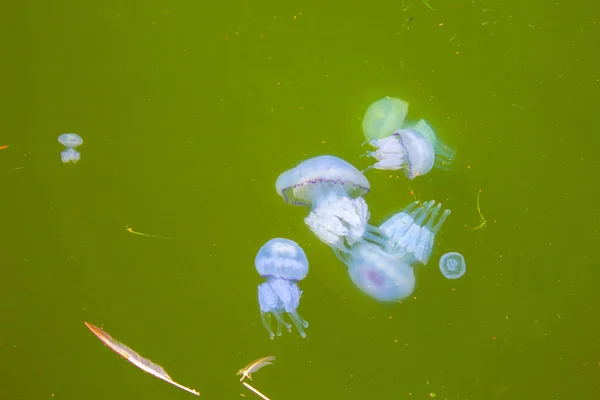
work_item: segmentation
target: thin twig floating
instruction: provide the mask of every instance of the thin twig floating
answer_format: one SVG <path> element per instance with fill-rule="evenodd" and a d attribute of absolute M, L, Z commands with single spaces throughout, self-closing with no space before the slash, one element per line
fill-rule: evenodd
<path fill-rule="evenodd" d="M 482 191 L 480 188 L 477 194 L 477 209 L 480 219 L 480 224 L 472 230 L 474 230 L 474 231 L 482 228 L 486 226 L 487 222 L 481 213 L 479 200 L 480 196 L 480 194 Z"/>
<path fill-rule="evenodd" d="M 275 356 L 267 356 L 254 361 L 245 367 L 241 369 L 237 372 L 237 375 L 242 375 L 240 381 L 243 381 L 246 377 L 252 380 L 251 374 L 257 371 L 263 367 L 267 365 L 272 365 L 275 359 Z M 242 382 L 244 386 L 253 392 L 264 400 L 271 400 L 255 388 L 246 382 Z"/>
<path fill-rule="evenodd" d="M 275 356 L 267 356 L 254 361 L 245 367 L 239 370 L 236 375 L 242 375 L 240 381 L 243 381 L 246 377 L 252 380 L 251 375 L 252 373 L 257 371 L 263 367 L 267 365 L 271 365 L 275 359 Z"/>
<path fill-rule="evenodd" d="M 137 235 L 145 237 L 157 238 L 164 239 L 170 239 L 169 237 L 156 235 L 152 235 L 139 232 L 135 231 L 131 228 L 130 227 L 126 227 L 126 230 L 131 233 Z"/>
<path fill-rule="evenodd" d="M 114 351 L 139 368 L 148 373 L 173 385 L 188 392 L 198 396 L 200 395 L 198 391 L 185 387 L 174 381 L 162 367 L 145 358 L 141 357 L 138 353 L 125 345 L 115 340 L 108 334 L 99 328 L 86 322 L 85 325 L 106 345 Z"/>
<path fill-rule="evenodd" d="M 426 0 L 422 0 L 423 4 L 430 9 L 430 10 L 435 11 L 435 10 Z"/>
<path fill-rule="evenodd" d="M 242 382 L 244 386 L 245 386 L 250 390 L 256 394 L 260 397 L 265 400 L 270 400 L 270 399 L 255 388 L 250 385 L 246 382 Z"/>

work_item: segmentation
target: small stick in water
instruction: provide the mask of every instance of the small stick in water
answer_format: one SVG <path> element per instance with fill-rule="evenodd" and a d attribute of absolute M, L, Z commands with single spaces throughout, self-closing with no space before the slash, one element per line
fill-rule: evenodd
<path fill-rule="evenodd" d="M 477 210 L 481 221 L 479 225 L 472 230 L 477 230 L 482 228 L 486 226 L 487 222 L 483 216 L 480 209 L 480 205 L 479 201 L 480 197 L 480 194 L 482 191 L 480 188 L 477 194 Z"/>
<path fill-rule="evenodd" d="M 90 331 L 107 346 L 112 350 L 140 369 L 170 384 L 197 396 L 200 395 L 198 391 L 184 386 L 174 381 L 164 369 L 164 368 L 159 365 L 154 363 L 148 359 L 141 356 L 141 355 L 130 348 L 114 339 L 107 333 L 101 329 L 87 322 L 84 322 Z"/>
<path fill-rule="evenodd" d="M 250 385 L 246 382 L 243 382 L 243 385 L 263 399 L 266 400 L 271 400 L 259 391 Z"/>
<path fill-rule="evenodd" d="M 141 236 L 147 237 L 158 238 L 166 239 L 170 239 L 169 237 L 154 235 L 147 234 L 135 231 L 131 228 L 130 227 L 126 227 L 126 230 L 131 233 Z"/>

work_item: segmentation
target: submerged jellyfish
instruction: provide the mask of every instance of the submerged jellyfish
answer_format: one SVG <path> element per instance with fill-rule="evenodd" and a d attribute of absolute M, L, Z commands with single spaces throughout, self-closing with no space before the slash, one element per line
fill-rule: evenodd
<path fill-rule="evenodd" d="M 67 148 L 66 150 L 61 153 L 62 162 L 65 163 L 71 162 L 74 163 L 78 162 L 80 158 L 80 153 L 74 149 L 80 146 L 83 142 L 82 138 L 78 135 L 74 133 L 64 133 L 59 136 L 58 141 Z"/>
<path fill-rule="evenodd" d="M 409 264 L 410 258 L 397 257 L 386 252 L 378 244 L 359 242 L 353 246 L 351 254 L 343 254 L 344 261 L 348 268 L 349 275 L 356 286 L 371 297 L 377 300 L 387 302 L 400 300 L 412 294 L 415 284 L 415 277 L 413 267 Z"/>
<path fill-rule="evenodd" d="M 276 189 L 278 193 L 289 204 L 311 206 L 311 211 L 305 222 L 314 234 L 322 241 L 331 246 L 339 257 L 339 252 L 350 252 L 349 247 L 357 242 L 368 240 L 384 245 L 386 240 L 379 229 L 367 223 L 370 216 L 367 204 L 361 196 L 370 191 L 370 185 L 366 177 L 356 168 L 342 159 L 328 155 L 311 158 L 303 162 L 296 167 L 281 174 L 276 181 Z"/>
<path fill-rule="evenodd" d="M 436 201 L 432 200 L 424 203 L 416 201 L 411 203 L 404 208 L 404 210 L 394 215 L 387 220 L 379 227 L 385 234 L 388 239 L 386 250 L 389 254 L 398 257 L 408 257 L 412 258 L 413 262 L 419 262 L 426 265 L 432 252 L 435 236 L 452 211 L 445 209 L 442 213 L 440 217 L 436 220 L 441 208 L 441 202 L 435 206 Z"/>
<path fill-rule="evenodd" d="M 466 263 L 464 257 L 460 253 L 454 252 L 450 252 L 443 255 L 440 259 L 439 267 L 442 273 L 447 279 L 457 279 L 461 277 L 465 274 L 466 270 Z"/>
<path fill-rule="evenodd" d="M 427 174 L 433 168 L 435 161 L 435 157 L 434 148 L 430 141 L 423 135 L 411 129 L 399 129 L 390 136 L 379 139 L 370 140 L 368 143 L 377 149 L 366 154 L 374 158 L 379 162 L 366 169 L 373 168 L 383 170 L 395 170 L 402 169 L 409 179 L 414 179 L 415 177 Z"/>
<path fill-rule="evenodd" d="M 261 247 L 255 258 L 255 266 L 260 275 L 268 280 L 258 287 L 258 299 L 261 312 L 261 321 L 268 331 L 272 340 L 275 335 L 271 329 L 271 313 L 275 316 L 277 324 L 277 336 L 281 336 L 281 325 L 285 326 L 291 333 L 291 325 L 283 320 L 283 313 L 286 312 L 302 337 L 307 337 L 303 329 L 308 327 L 308 322 L 301 318 L 297 312 L 302 291 L 298 287 L 296 283 L 306 277 L 309 268 L 307 258 L 302 248 L 294 241 L 282 238 L 273 238 Z"/>
<path fill-rule="evenodd" d="M 408 110 L 408 103 L 399 99 L 390 97 L 385 97 L 371 104 L 364 115 L 362 124 L 364 135 L 367 140 L 379 139 L 390 136 L 393 132 L 402 127 Z"/>
<path fill-rule="evenodd" d="M 445 170 L 449 169 L 455 155 L 455 150 L 444 144 L 435 134 L 435 133 L 429 124 L 423 118 L 416 123 L 405 126 L 403 129 L 410 129 L 423 135 L 433 146 L 435 155 L 435 167 Z"/>

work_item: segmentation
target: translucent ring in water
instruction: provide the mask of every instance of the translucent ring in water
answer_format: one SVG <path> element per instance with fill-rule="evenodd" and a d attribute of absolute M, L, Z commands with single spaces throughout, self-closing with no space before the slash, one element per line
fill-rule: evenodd
<path fill-rule="evenodd" d="M 461 277 L 465 274 L 466 270 L 466 263 L 464 257 L 460 253 L 454 252 L 450 252 L 445 254 L 441 257 L 439 262 L 440 270 L 444 276 L 448 279 L 457 279 Z"/>

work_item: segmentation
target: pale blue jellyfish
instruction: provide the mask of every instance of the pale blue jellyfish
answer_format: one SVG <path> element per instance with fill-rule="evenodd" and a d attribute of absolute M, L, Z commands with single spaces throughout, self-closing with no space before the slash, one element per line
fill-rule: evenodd
<path fill-rule="evenodd" d="M 80 146 L 83 142 L 82 138 L 78 135 L 74 133 L 64 133 L 59 136 L 58 141 L 67 148 L 66 150 L 61 153 L 62 162 L 66 163 L 70 162 L 75 163 L 80 160 L 80 153 L 74 149 Z"/>
<path fill-rule="evenodd" d="M 397 170 L 402 169 L 406 176 L 410 179 L 427 174 L 433 167 L 435 163 L 435 156 L 434 147 L 430 141 L 423 135 L 411 129 L 400 129 L 395 131 L 392 135 L 379 139 L 374 139 L 367 142 L 377 150 L 365 154 L 376 159 L 377 163 L 367 169 L 373 168 L 383 170 Z"/>
<path fill-rule="evenodd" d="M 466 272 L 466 263 L 464 257 L 460 253 L 454 252 L 450 252 L 443 255 L 440 259 L 439 265 L 442 273 L 447 279 L 457 279 L 463 276 Z"/>
<path fill-rule="evenodd" d="M 308 327 L 308 322 L 301 318 L 297 312 L 302 291 L 298 287 L 296 283 L 306 277 L 309 267 L 307 258 L 302 248 L 294 241 L 282 238 L 273 238 L 261 247 L 255 258 L 255 266 L 260 275 L 268 280 L 258 287 L 258 298 L 262 323 L 268 331 L 272 340 L 275 335 L 271 329 L 271 313 L 275 316 L 277 324 L 277 337 L 282 335 L 281 325 L 285 326 L 291 333 L 291 325 L 283 320 L 283 313 L 286 312 L 302 337 L 307 337 L 303 329 Z"/>
<path fill-rule="evenodd" d="M 400 99 L 389 97 L 384 97 L 369 106 L 364 116 L 362 125 L 364 135 L 367 140 L 379 139 L 390 136 L 398 129 L 402 127 L 408 110 L 408 103 Z"/>
<path fill-rule="evenodd" d="M 350 253 L 342 253 L 343 261 L 348 267 L 349 275 L 356 286 L 369 296 L 379 301 L 390 302 L 403 299 L 411 295 L 415 286 L 415 277 L 413 268 L 409 263 L 412 259 L 393 256 L 374 243 L 357 242 L 352 248 Z"/>
<path fill-rule="evenodd" d="M 435 236 L 452 211 L 445 209 L 437 219 L 441 206 L 441 202 L 435 206 L 436 201 L 432 200 L 424 203 L 416 201 L 411 203 L 404 208 L 404 210 L 394 215 L 378 227 L 384 232 L 388 240 L 385 250 L 391 255 L 404 258 L 409 257 L 415 262 L 419 262 L 426 265 L 432 252 Z"/>
<path fill-rule="evenodd" d="M 311 158 L 303 162 L 296 167 L 281 174 L 276 181 L 276 191 L 288 203 L 298 205 L 312 206 L 309 216 L 305 218 L 305 222 L 311 230 L 319 239 L 333 248 L 335 252 L 350 252 L 349 247 L 359 241 L 370 240 L 384 245 L 385 239 L 378 228 L 368 224 L 370 215 L 367 204 L 361 196 L 367 193 L 370 189 L 370 185 L 366 177 L 356 168 L 342 159 L 328 155 Z"/>
<path fill-rule="evenodd" d="M 423 118 L 415 123 L 404 126 L 403 129 L 409 129 L 419 133 L 425 137 L 433 145 L 435 156 L 435 167 L 445 170 L 449 170 L 456 152 L 445 144 L 438 138 L 430 125 Z"/>

